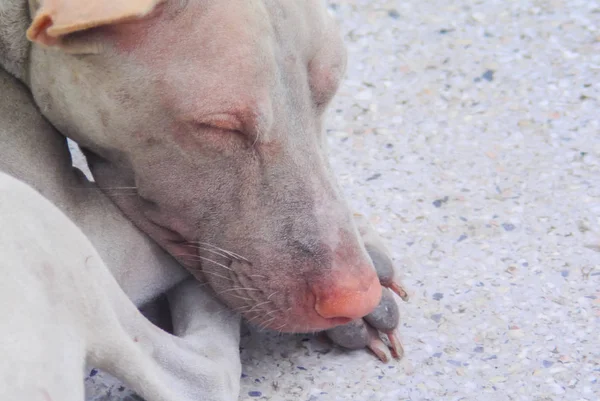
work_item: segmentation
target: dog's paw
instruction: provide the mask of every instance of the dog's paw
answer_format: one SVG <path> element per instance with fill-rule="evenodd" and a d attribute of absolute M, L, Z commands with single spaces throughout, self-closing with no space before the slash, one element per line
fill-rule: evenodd
<path fill-rule="evenodd" d="M 392 291 L 396 293 L 402 300 L 408 301 L 409 295 L 396 275 L 393 263 L 382 241 L 363 215 L 355 214 L 355 219 L 367 251 L 376 269 L 380 282 L 383 287 L 382 298 L 376 309 L 365 317 L 327 331 L 328 337 L 335 343 L 345 348 L 353 349 L 368 348 L 383 362 L 387 362 L 391 356 L 397 359 L 402 359 L 404 351 L 396 333 L 400 315 L 397 303 L 395 301 Z M 381 340 L 381 333 L 389 339 L 389 347 Z"/>
<path fill-rule="evenodd" d="M 354 349 L 369 348 L 382 362 L 388 362 L 391 356 L 397 359 L 401 359 L 404 355 L 404 351 L 395 331 L 399 322 L 399 311 L 392 294 L 388 289 L 384 288 L 381 302 L 373 312 L 362 319 L 355 320 L 345 325 L 336 327 L 327 331 L 328 337 L 336 344 L 345 348 Z M 381 339 L 380 333 L 386 335 L 389 341 L 389 348 Z"/>
<path fill-rule="evenodd" d="M 408 301 L 409 296 L 398 276 L 388 251 L 381 238 L 364 215 L 355 213 L 354 217 L 356 225 L 365 245 L 365 247 L 373 263 L 382 286 L 389 288 L 394 292 L 404 301 Z"/>

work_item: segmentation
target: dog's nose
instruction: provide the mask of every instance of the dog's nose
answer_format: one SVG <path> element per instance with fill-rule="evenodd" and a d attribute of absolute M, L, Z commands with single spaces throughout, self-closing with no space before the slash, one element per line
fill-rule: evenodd
<path fill-rule="evenodd" d="M 382 293 L 382 289 L 375 271 L 368 264 L 363 267 L 354 269 L 335 269 L 328 274 L 326 278 L 311 285 L 311 289 L 315 297 L 315 309 L 320 316 L 328 319 L 335 318 L 345 318 L 354 320 L 365 316 L 374 310 L 381 300 Z"/>

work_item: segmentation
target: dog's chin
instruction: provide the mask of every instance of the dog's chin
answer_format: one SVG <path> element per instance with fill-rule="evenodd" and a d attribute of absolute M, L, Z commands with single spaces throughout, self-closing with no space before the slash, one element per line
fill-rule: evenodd
<path fill-rule="evenodd" d="M 275 303 L 269 303 L 258 299 L 251 303 L 258 306 L 260 310 L 250 304 L 246 306 L 237 307 L 240 309 L 249 309 L 248 312 L 243 312 L 242 315 L 251 325 L 259 328 L 282 333 L 313 333 L 331 329 L 348 323 L 354 319 L 347 317 L 324 317 L 319 314 L 315 307 L 315 300 L 313 294 L 297 294 L 291 299 L 280 299 Z M 229 298 L 232 293 L 224 293 L 225 298 Z M 266 308 L 259 305 L 267 304 Z M 235 302 L 234 298 L 228 300 Z M 225 299 L 224 303 L 228 303 Z"/>
<path fill-rule="evenodd" d="M 252 326 L 260 328 L 262 330 L 264 329 L 281 333 L 313 333 L 331 329 L 335 327 L 349 323 L 353 319 L 347 318 L 323 318 L 315 314 L 316 316 L 311 315 L 303 318 L 298 318 L 295 316 L 284 316 L 280 319 L 275 319 L 266 324 L 262 324 L 256 320 L 255 316 L 244 316 L 245 320 L 249 322 Z"/>
<path fill-rule="evenodd" d="M 280 332 L 287 333 L 311 333 L 318 332 L 331 329 L 335 327 L 349 323 L 353 319 L 347 318 L 326 318 L 318 317 L 305 320 L 304 324 L 298 324 L 298 322 L 295 322 L 288 327 L 284 327 Z"/>

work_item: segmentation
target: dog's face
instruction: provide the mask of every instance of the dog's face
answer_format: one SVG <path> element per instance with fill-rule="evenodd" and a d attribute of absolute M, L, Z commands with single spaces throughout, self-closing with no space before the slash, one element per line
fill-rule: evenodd
<path fill-rule="evenodd" d="M 29 38 L 52 47 L 34 45 L 31 55 L 30 85 L 41 110 L 62 133 L 81 143 L 96 179 L 123 211 L 140 227 L 198 277 L 207 280 L 225 302 L 259 325 L 282 331 L 309 331 L 329 328 L 367 314 L 378 304 L 382 290 L 353 223 L 352 216 L 328 167 L 322 126 L 323 112 L 336 91 L 345 69 L 345 49 L 320 1 L 270 0 L 253 1 L 241 0 L 170 0 L 156 4 L 151 0 L 137 0 L 137 11 L 121 10 L 110 1 L 94 7 L 94 1 L 70 0 L 54 6 L 46 0 L 36 12 Z M 63 3 L 71 3 L 71 10 L 60 10 Z M 74 7 L 84 11 L 72 17 Z"/>

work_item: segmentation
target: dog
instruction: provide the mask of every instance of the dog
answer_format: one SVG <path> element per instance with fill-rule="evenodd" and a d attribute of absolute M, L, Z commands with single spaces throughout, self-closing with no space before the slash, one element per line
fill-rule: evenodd
<path fill-rule="evenodd" d="M 43 291 L 23 305 L 23 322 L 9 305 L 5 312 L 18 329 L 2 348 L 23 337 L 42 347 L 25 354 L 49 363 L 57 355 L 40 351 L 44 344 L 39 332 L 50 315 L 66 323 L 50 335 L 73 368 L 91 361 L 126 381 L 147 400 L 196 399 L 237 399 L 239 320 L 231 309 L 258 326 L 282 332 L 330 331 L 335 342 L 351 348 L 369 347 L 385 360 L 388 351 L 378 337 L 377 329 L 391 337 L 393 355 L 402 355 L 392 329 L 368 319 L 382 304 L 382 283 L 406 299 L 406 292 L 394 275 L 390 258 L 364 217 L 351 213 L 328 165 L 322 117 L 345 71 L 345 48 L 333 22 L 320 1 L 263 0 L 189 1 L 5 0 L 0 5 L 0 66 L 6 71 L 2 76 L 0 169 L 31 187 L 3 175 L 6 215 L 18 216 L 2 228 L 7 241 L 0 257 L 9 261 L 2 268 L 17 267 L 10 304 L 19 302 L 18 296 L 41 286 Z M 3 375 L 9 397 L 27 392 L 26 400 L 81 399 L 81 394 L 69 391 L 82 372 L 32 390 L 23 380 L 30 367 L 19 363 Z M 157 331 L 134 310 L 167 290 L 170 294 L 174 336 Z M 75 140 L 83 150 L 95 182 L 90 182 L 72 166 L 65 137 Z M 39 222 L 37 229 L 20 231 L 20 221 Z M 65 300 L 54 307 L 52 296 L 65 293 Z M 90 256 L 96 272 L 88 272 L 84 256 Z M 17 244 L 31 244 L 26 258 Z M 55 228 L 44 229 L 46 212 Z M 169 380 L 173 393 L 158 390 Z M 71 370 L 66 366 L 51 371 L 66 375 Z M 210 341 L 217 338 L 227 339 L 217 348 Z M 92 302 L 99 304 L 98 316 L 93 316 Z M 8 360 L 19 361 L 19 347 Z M 385 305 L 397 313 L 396 303 Z"/>

